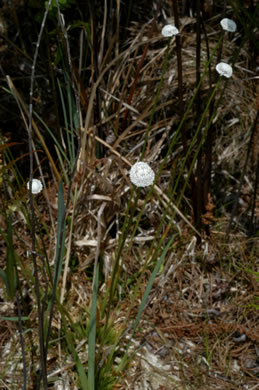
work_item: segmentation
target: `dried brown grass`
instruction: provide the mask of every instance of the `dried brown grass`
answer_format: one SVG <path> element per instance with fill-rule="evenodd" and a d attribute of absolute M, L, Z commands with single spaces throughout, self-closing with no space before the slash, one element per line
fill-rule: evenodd
<path fill-rule="evenodd" d="M 224 233 L 228 222 L 229 214 L 216 216 L 212 210 L 210 222 L 212 229 L 211 238 L 203 238 L 203 248 L 198 248 L 192 231 L 178 215 L 174 222 L 181 233 L 166 261 L 163 269 L 156 281 L 134 342 L 135 346 L 144 345 L 141 349 L 116 388 L 127 389 L 255 389 L 258 381 L 259 366 L 258 335 L 258 312 L 250 305 L 258 292 L 256 277 L 246 272 L 246 268 L 256 267 L 256 254 L 251 256 L 251 244 L 246 237 L 242 228 L 230 235 L 226 242 Z M 74 228 L 71 252 L 79 267 L 68 273 L 66 283 L 65 305 L 75 323 L 82 321 L 89 305 L 91 294 L 91 283 L 86 273 L 93 265 L 99 243 L 97 231 L 99 225 L 101 237 L 100 251 L 103 261 L 104 282 L 101 291 L 105 289 L 111 270 L 130 190 L 127 161 L 133 162 L 138 159 L 154 100 L 154 93 L 161 77 L 161 70 L 166 41 L 157 33 L 150 38 L 150 22 L 141 28 L 137 25 L 131 28 L 130 49 L 122 55 L 120 65 L 114 63 L 101 92 L 109 115 L 96 127 L 102 127 L 107 136 L 114 132 L 117 137 L 104 159 L 96 159 L 91 151 L 86 159 L 84 175 L 78 174 L 74 181 L 79 190 L 74 212 Z M 248 77 L 247 54 L 248 47 L 244 47 L 235 68 L 233 79 L 226 90 L 214 121 L 217 134 L 213 157 L 213 173 L 216 187 L 216 175 L 229 176 L 242 168 L 248 138 L 247 133 L 256 115 L 255 93 L 253 89 L 253 81 Z M 154 169 L 158 169 L 163 157 L 163 152 L 168 147 L 169 129 L 177 125 L 181 119 L 175 109 L 177 103 L 176 60 L 175 49 L 172 42 L 169 57 L 169 63 L 154 123 L 151 128 L 145 160 L 149 161 Z M 130 254 L 127 250 L 121 254 L 127 256 L 122 276 L 123 280 L 134 279 L 145 260 L 165 206 L 159 197 L 154 196 L 146 206 L 145 214 L 134 239 Z M 186 102 L 191 96 L 195 85 L 195 42 L 192 26 L 193 20 L 189 18 L 181 20 L 183 40 L 184 98 Z M 17 337 L 8 322 L 2 322 L 0 372 L 10 365 L 8 354 L 12 350 L 12 365 L 21 358 L 16 353 Z M 68 374 L 72 388 L 76 388 L 72 364 L 68 355 L 60 354 L 54 347 L 50 349 L 49 369 L 58 372 L 56 360 L 64 367 L 64 372 Z M 170 157 L 162 173 L 158 186 L 166 195 L 172 171 L 182 157 L 182 150 L 179 144 Z M 118 327 L 122 324 L 132 300 L 125 297 L 114 310 L 113 315 Z M 18 388 L 20 367 L 16 366 L 16 378 L 8 368 L 4 376 L 2 388 Z M 143 51 L 148 39 L 149 46 L 129 106 L 127 101 Z M 30 318 L 32 336 L 24 335 L 32 349 L 35 339 L 36 309 L 31 307 Z M 252 196 L 252 188 L 249 183 L 254 179 L 254 172 L 249 168 L 247 183 L 242 192 L 244 202 Z M 17 211 L 17 221 L 25 243 L 30 243 L 30 237 L 25 223 Z M 231 56 L 236 44 L 233 40 L 224 43 L 223 56 L 226 61 Z M 55 218 L 56 200 L 56 188 L 46 187 Z M 77 348 L 83 362 L 87 361 L 86 339 L 82 339 Z M 46 247 L 52 259 L 56 242 L 46 241 Z M 128 108 L 127 124 L 121 134 L 119 125 L 122 121 Z M 0 310 L 2 316 L 10 315 L 9 307 L 2 304 Z M 96 128 L 89 128 L 90 118 L 85 129 L 90 140 Z M 21 249 L 19 253 L 26 267 L 31 268 Z M 191 209 L 186 198 L 186 214 L 191 220 Z M 211 26 L 209 36 L 212 40 L 217 27 Z M 254 144 L 254 159 L 258 158 L 256 138 Z M 188 125 L 191 131 L 193 122 L 191 113 L 188 118 Z M 137 313 L 137 302 L 131 314 L 131 320 Z M 55 317 L 53 327 L 58 330 L 58 317 Z M 202 57 L 206 60 L 205 44 L 202 48 Z M 147 271 L 146 279 L 143 283 L 143 291 L 150 275 Z M 114 129 L 110 128 L 109 121 L 115 119 Z M 232 181 L 225 191 L 233 191 Z M 19 252 L 20 244 L 18 239 L 14 242 Z M 30 302 L 34 302 L 33 294 L 29 290 Z M 48 218 L 41 213 L 41 217 L 48 224 Z M 208 86 L 202 89 L 203 94 L 207 92 Z M 171 221 L 166 220 L 164 230 Z M 143 205 L 139 199 L 138 210 Z M 103 204 L 103 213 L 98 213 Z M 46 202 L 43 192 L 42 203 Z"/>

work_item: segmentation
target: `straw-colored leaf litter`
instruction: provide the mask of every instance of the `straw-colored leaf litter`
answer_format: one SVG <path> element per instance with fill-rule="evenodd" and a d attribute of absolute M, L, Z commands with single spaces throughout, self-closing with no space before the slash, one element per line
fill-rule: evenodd
<path fill-rule="evenodd" d="M 154 96 L 159 86 L 167 42 L 164 38 L 177 34 L 175 26 L 158 26 L 153 35 L 150 32 L 151 20 L 145 24 L 130 24 L 128 31 L 128 46 L 118 62 L 114 62 L 106 76 L 106 87 L 98 89 L 103 100 L 100 128 L 107 128 L 106 141 L 107 155 L 99 160 L 89 153 L 85 176 L 78 175 L 74 183 L 78 190 L 75 209 L 70 205 L 68 216 L 75 219 L 71 243 L 66 239 L 65 245 L 71 252 L 64 298 L 65 307 L 78 330 L 75 348 L 83 366 L 87 371 L 88 353 L 88 340 L 84 329 L 87 323 L 92 291 L 92 271 L 98 252 L 101 266 L 101 280 L 100 293 L 103 298 L 110 279 L 133 183 L 142 188 L 136 204 L 137 213 L 144 207 L 142 218 L 133 238 L 127 237 L 121 256 L 124 260 L 120 274 L 121 282 L 128 290 L 118 290 L 119 299 L 112 308 L 112 331 L 118 332 L 127 327 L 120 342 L 114 366 L 118 367 L 132 332 L 131 326 L 138 313 L 138 308 L 154 266 L 151 257 L 155 249 L 150 250 L 165 209 L 167 210 L 162 227 L 162 234 L 176 237 L 155 280 L 143 314 L 129 349 L 130 354 L 138 349 L 128 367 L 117 375 L 113 389 L 134 390 L 207 390 L 211 389 L 238 390 L 252 390 L 258 387 L 259 363 L 259 314 L 254 307 L 258 281 L 255 275 L 247 271 L 251 266 L 258 267 L 258 237 L 248 238 L 245 232 L 254 192 L 253 183 L 258 152 L 258 138 L 253 139 L 253 162 L 249 163 L 237 204 L 239 217 L 235 219 L 235 226 L 226 243 L 226 231 L 231 212 L 230 205 L 237 191 L 249 140 L 250 130 L 256 115 L 256 102 L 253 82 L 256 75 L 248 69 L 248 44 L 243 47 L 234 68 L 234 76 L 223 91 L 224 78 L 218 92 L 223 93 L 213 121 L 215 140 L 213 152 L 210 203 L 203 218 L 210 226 L 210 237 L 201 236 L 201 246 L 197 245 L 188 189 L 178 209 L 177 203 L 169 207 L 169 199 L 184 157 L 181 142 L 175 143 L 148 202 L 144 203 L 144 197 L 152 185 L 179 123 L 177 61 L 174 44 L 169 48 L 168 61 L 160 96 L 148 138 L 148 145 L 142 162 L 135 163 L 130 169 L 130 162 L 139 161 L 154 101 Z M 0 388 L 18 390 L 22 388 L 22 358 L 17 329 L 11 321 L 0 319 Z M 49 379 L 53 381 L 53 390 L 80 390 L 75 361 L 66 347 L 60 353 L 56 343 L 50 345 L 48 364 Z M 192 97 L 196 84 L 195 58 L 196 54 L 195 18 L 180 18 L 180 31 L 182 42 L 183 97 L 186 105 Z M 37 318 L 34 295 L 30 289 L 24 289 L 23 294 L 30 306 L 30 326 L 24 334 L 27 347 L 26 358 L 29 363 L 32 353 L 37 357 L 39 352 L 36 328 Z M 15 224 L 19 227 L 20 237 L 14 236 L 14 244 L 21 261 L 28 269 L 28 275 L 32 275 L 31 259 L 26 257 L 21 242 L 30 245 L 30 232 L 19 210 L 15 215 Z M 222 49 L 222 57 L 227 62 L 212 63 L 212 84 L 215 70 L 224 77 L 232 77 L 231 57 L 236 47 L 236 40 L 225 40 Z M 14 305 L 5 302 L 5 291 L 0 285 L 0 318 L 12 317 L 16 311 Z M 214 22 L 206 25 L 212 52 L 222 31 Z M 148 47 L 131 102 L 127 100 L 134 82 L 134 74 L 148 41 Z M 142 280 L 140 294 L 134 297 L 130 289 L 146 262 L 148 266 Z M 49 225 L 45 197 L 40 193 L 37 217 Z M 57 214 L 57 190 L 52 182 L 46 189 L 53 212 Z M 43 238 L 52 267 L 55 257 L 55 243 L 47 234 Z M 128 124 L 115 136 L 110 125 L 112 120 L 122 122 L 128 109 Z M 192 111 L 187 116 L 186 127 L 191 139 L 197 126 Z M 59 339 L 60 317 L 55 315 L 53 325 L 53 335 L 65 345 L 64 335 Z M 206 40 L 201 39 L 201 72 L 207 59 Z M 89 144 L 95 152 L 97 138 L 90 127 L 87 134 Z M 206 102 L 210 91 L 209 76 L 202 87 L 202 96 Z M 102 352 L 102 368 L 106 364 L 108 354 L 113 345 L 111 341 Z M 6 248 L 0 244 L 0 267 L 5 268 Z M 235 32 L 234 25 L 224 19 L 220 23 L 224 30 Z M 32 192 L 36 194 L 42 191 L 42 183 L 33 179 Z M 189 171 L 185 168 L 176 196 L 181 192 Z M 116 112 L 107 113 L 108 107 L 118 107 Z M 33 375 L 32 367 L 28 364 L 28 378 Z M 120 105 L 120 87 L 125 94 Z M 257 195 L 255 215 L 259 217 Z M 44 285 L 45 279 L 42 273 L 40 283 Z M 1 230 L 6 228 L 0 218 Z"/>

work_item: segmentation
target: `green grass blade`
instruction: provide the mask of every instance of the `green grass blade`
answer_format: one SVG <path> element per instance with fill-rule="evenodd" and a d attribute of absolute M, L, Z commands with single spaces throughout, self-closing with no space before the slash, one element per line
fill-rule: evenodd
<path fill-rule="evenodd" d="M 58 157 L 58 159 L 60 163 L 62 171 L 66 184 L 70 183 L 69 182 L 69 180 L 67 172 L 65 168 L 64 161 L 63 161 L 59 150 L 58 147 L 55 147 Z"/>
<path fill-rule="evenodd" d="M 58 80 L 60 79 L 57 79 L 58 87 L 60 95 L 61 103 L 62 107 L 63 115 L 64 120 L 65 128 L 68 128 L 68 122 L 67 115 L 66 111 L 67 112 L 64 99 L 63 93 L 60 81 Z"/>
<path fill-rule="evenodd" d="M 66 153 L 65 152 L 62 146 L 58 140 L 55 136 L 54 134 L 43 120 L 35 111 L 34 113 L 33 113 L 42 124 L 49 134 L 53 140 L 60 153 L 60 155 L 61 153 L 65 162 L 69 163 L 69 160 Z"/>
<path fill-rule="evenodd" d="M 57 243 L 56 259 L 55 264 L 55 276 L 57 272 L 57 276 L 58 275 L 56 280 L 58 281 L 61 273 L 62 267 L 62 262 L 64 255 L 65 246 L 64 245 L 65 241 L 64 226 L 65 202 L 64 201 L 63 182 L 61 181 L 59 185 L 58 204 L 58 222 Z M 59 248 L 61 248 L 61 252 L 60 254 Z M 60 255 L 60 261 L 58 258 Z M 57 262 L 58 264 L 58 269 L 57 266 Z"/>
<path fill-rule="evenodd" d="M 139 323 L 140 318 L 143 311 L 146 305 L 148 297 L 155 279 L 160 268 L 171 245 L 175 237 L 173 236 L 164 249 L 158 261 L 155 266 L 148 283 L 143 297 L 141 302 L 137 316 L 133 326 L 133 332 L 132 337 Z"/>
<path fill-rule="evenodd" d="M 67 114 L 67 110 L 61 84 L 59 80 L 58 81 L 58 85 L 62 107 L 64 121 L 65 127 L 65 131 L 67 139 L 68 157 L 69 155 L 68 161 L 69 159 L 69 164 L 71 165 L 73 160 L 72 159 L 71 138 L 70 140 L 69 133 L 69 127 Z M 64 75 L 66 84 L 67 84 L 67 79 L 66 72 Z M 70 110 L 70 102 L 68 102 L 69 106 L 69 112 Z M 68 95 L 68 100 L 70 100 L 69 97 L 69 92 Z"/>
<path fill-rule="evenodd" d="M 7 219 L 7 240 L 8 238 L 7 245 L 7 264 L 6 268 L 7 286 L 7 291 L 9 298 L 13 298 L 14 297 L 17 285 L 16 261 L 16 255 L 15 250 L 13 245 L 12 232 L 12 226 L 11 215 L 9 215 Z"/>
<path fill-rule="evenodd" d="M 8 281 L 6 273 L 0 268 L 0 276 L 2 279 L 6 287 L 7 290 L 8 288 Z"/>
<path fill-rule="evenodd" d="M 135 352 L 130 356 L 128 356 L 128 350 L 135 332 L 139 324 L 140 318 L 144 310 L 147 303 L 148 297 L 155 279 L 160 268 L 171 245 L 175 238 L 175 236 L 173 236 L 169 242 L 168 242 L 161 255 L 155 266 L 148 283 L 143 297 L 140 305 L 139 308 L 137 316 L 133 325 L 133 331 L 131 337 L 131 338 L 128 344 L 124 355 L 118 367 L 118 371 L 123 370 L 125 367 L 134 356 Z"/>
<path fill-rule="evenodd" d="M 75 348 L 73 339 L 70 333 L 68 332 L 66 332 L 66 338 L 67 344 L 71 353 L 76 364 L 77 369 L 79 376 L 81 384 L 81 389 L 84 390 L 89 390 L 88 387 L 87 376 L 85 372 L 85 370 L 81 361 L 79 357 Z"/>
<path fill-rule="evenodd" d="M 69 137 L 69 135 L 68 126 L 67 129 L 67 136 L 70 149 L 70 162 L 72 166 L 75 158 L 74 135 L 73 131 L 74 121 L 75 105 L 73 98 L 71 87 L 67 74 L 65 72 L 65 77 L 67 92 L 67 97 L 69 110 L 70 128 L 71 133 Z"/>
<path fill-rule="evenodd" d="M 18 322 L 19 320 L 20 319 L 17 317 L 10 317 L 0 316 L 0 320 L 4 320 L 9 321 Z M 26 317 L 24 316 L 20 318 L 22 321 L 28 320 L 29 318 L 30 317 Z"/>
<path fill-rule="evenodd" d="M 94 390 L 95 388 L 95 353 L 96 331 L 96 318 L 97 296 L 98 290 L 99 268 L 99 264 L 98 264 L 96 269 L 96 273 L 94 282 L 93 291 L 92 302 L 90 312 L 90 321 L 89 332 L 88 355 L 88 382 L 89 390 Z"/>

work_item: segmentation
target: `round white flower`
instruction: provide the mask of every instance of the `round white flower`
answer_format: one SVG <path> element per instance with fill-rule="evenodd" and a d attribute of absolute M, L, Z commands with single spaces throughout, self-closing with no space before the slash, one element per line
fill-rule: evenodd
<path fill-rule="evenodd" d="M 110 133 L 110 135 L 109 133 L 105 140 L 106 143 L 111 145 L 116 139 L 116 137 L 114 133 Z"/>
<path fill-rule="evenodd" d="M 223 30 L 231 32 L 235 32 L 237 27 L 235 22 L 231 19 L 226 18 L 222 19 L 220 23 L 223 29 Z"/>
<path fill-rule="evenodd" d="M 224 77 L 230 78 L 232 75 L 232 67 L 229 65 L 223 62 L 216 64 L 216 71 L 222 76 L 226 76 Z"/>
<path fill-rule="evenodd" d="M 174 25 L 170 24 L 169 24 L 164 26 L 161 32 L 164 37 L 171 37 L 175 35 L 179 34 L 179 31 Z"/>
<path fill-rule="evenodd" d="M 41 192 L 43 187 L 41 181 L 37 179 L 32 179 L 32 192 L 33 194 L 37 194 Z M 27 182 L 27 189 L 30 190 L 30 182 Z"/>
<path fill-rule="evenodd" d="M 130 172 L 130 181 L 138 187 L 145 187 L 150 185 L 154 182 L 155 176 L 154 172 L 148 164 L 144 162 L 137 162 L 131 167 Z"/>

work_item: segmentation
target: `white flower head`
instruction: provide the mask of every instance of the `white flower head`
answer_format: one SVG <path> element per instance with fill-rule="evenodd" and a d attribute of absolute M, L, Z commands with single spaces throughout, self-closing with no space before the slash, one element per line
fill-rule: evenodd
<path fill-rule="evenodd" d="M 221 20 L 220 23 L 223 29 L 224 30 L 230 32 L 235 32 L 237 27 L 235 22 L 231 19 L 225 18 Z"/>
<path fill-rule="evenodd" d="M 175 35 L 179 34 L 179 31 L 174 25 L 170 24 L 169 24 L 164 26 L 161 32 L 164 37 L 171 37 Z"/>
<path fill-rule="evenodd" d="M 36 179 L 32 179 L 32 192 L 33 194 L 37 194 L 41 192 L 43 187 L 43 186 L 40 180 Z M 30 182 L 27 182 L 27 189 L 30 190 Z"/>
<path fill-rule="evenodd" d="M 153 184 L 155 178 L 155 174 L 151 167 L 146 163 L 144 162 L 137 162 L 131 167 L 130 172 L 130 181 L 138 187 L 145 187 Z"/>
<path fill-rule="evenodd" d="M 225 76 L 226 78 L 230 78 L 232 75 L 232 67 L 229 65 L 223 62 L 216 64 L 216 70 L 221 76 Z"/>

